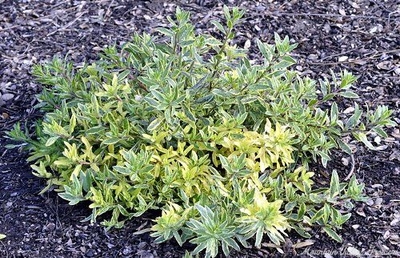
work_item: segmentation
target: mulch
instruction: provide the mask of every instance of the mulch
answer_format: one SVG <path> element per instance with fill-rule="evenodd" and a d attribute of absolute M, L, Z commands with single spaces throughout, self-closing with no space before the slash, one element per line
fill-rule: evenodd
<path fill-rule="evenodd" d="M 37 195 L 46 183 L 31 174 L 31 170 L 26 160 L 28 154 L 16 149 L 10 150 L 3 147 L 10 142 L 4 135 L 17 121 L 29 128 L 40 115 L 33 108 L 36 102 L 35 96 L 42 88 L 31 76 L 31 65 L 49 60 L 54 56 L 66 57 L 77 65 L 95 60 L 103 47 L 114 44 L 120 46 L 125 42 L 129 41 L 133 32 L 152 32 L 157 26 L 167 26 L 166 15 L 173 15 L 177 6 L 190 11 L 198 33 L 217 33 L 209 21 L 221 18 L 223 1 L 212 0 L 190 1 L 145 1 L 112 0 L 84 1 L 26 0 L 22 1 L 0 0 L 0 231 L 8 236 L 0 242 L 0 257 L 180 257 L 193 246 L 180 247 L 173 241 L 156 246 L 149 234 L 133 235 L 136 231 L 150 226 L 153 214 L 146 214 L 142 217 L 128 222 L 124 228 L 107 231 L 101 226 L 80 221 L 91 213 L 86 204 L 70 206 L 53 192 Z M 241 6 L 247 10 L 244 21 L 238 28 L 237 44 L 249 46 L 251 55 L 256 58 L 255 43 L 256 39 L 272 43 L 274 31 L 300 44 L 293 54 L 299 63 L 292 68 L 303 74 L 319 80 L 322 76 L 330 76 L 330 70 L 337 72 L 346 69 L 360 77 L 354 88 L 362 98 L 358 100 L 359 106 L 371 108 L 384 104 L 394 110 L 393 118 L 400 124 L 400 6 L 397 0 L 293 0 L 289 1 L 259 0 L 240 1 L 228 0 L 224 4 Z M 340 257 L 359 254 L 366 257 L 377 256 L 400 256 L 400 131 L 398 127 L 389 129 L 388 139 L 372 138 L 383 146 L 379 152 L 372 152 L 359 145 L 355 147 L 354 160 L 338 154 L 327 169 L 318 168 L 322 175 L 327 174 L 334 168 L 339 171 L 342 179 L 351 172 L 366 184 L 366 193 L 370 198 L 369 202 L 357 204 L 352 217 L 340 232 L 344 243 L 337 243 L 330 239 L 317 228 L 313 229 L 311 240 L 300 239 L 294 232 L 288 237 L 285 245 L 280 249 L 273 247 L 266 238 L 261 249 L 254 248 L 232 253 L 232 257 L 251 257 L 284 256 L 279 251 L 284 250 L 286 256 L 313 257 Z"/>

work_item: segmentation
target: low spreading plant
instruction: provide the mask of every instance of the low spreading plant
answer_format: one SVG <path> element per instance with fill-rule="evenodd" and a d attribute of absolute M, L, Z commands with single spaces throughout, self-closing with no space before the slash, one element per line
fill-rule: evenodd
<path fill-rule="evenodd" d="M 249 60 L 246 50 L 234 45 L 235 28 L 244 13 L 241 9 L 224 7 L 225 23 L 213 22 L 222 40 L 207 34 L 196 35 L 188 13 L 177 8 L 176 19 L 168 18 L 171 27 L 157 29 L 159 37 L 138 33 L 119 50 L 115 47 L 106 48 L 99 61 L 77 68 L 71 63 L 56 58 L 48 64 L 34 66 L 33 73 L 45 87 L 39 95 L 37 108 L 44 113 L 43 119 L 36 122 L 36 131 L 31 134 L 18 124 L 8 134 L 10 138 L 26 143 L 23 147 L 31 153 L 29 160 L 36 176 L 48 179 L 45 190 L 53 189 L 72 205 L 88 200 L 93 213 L 86 220 L 94 221 L 102 214 L 111 214 L 102 224 L 108 227 L 122 227 L 125 220 L 140 216 L 148 210 L 162 209 L 151 230 L 157 244 L 174 238 L 180 245 L 188 241 L 195 244 L 194 255 L 204 251 L 206 257 L 215 257 L 221 249 L 226 256 L 233 249 L 238 250 L 252 243 L 259 248 L 267 236 L 276 245 L 282 244 L 288 233 L 294 230 L 303 237 L 310 237 L 309 228 L 316 225 L 338 242 L 342 238 L 335 232 L 350 218 L 353 201 L 364 201 L 363 184 L 358 183 L 354 175 L 348 182 L 341 182 L 336 171 L 332 171 L 329 185 L 315 184 L 314 173 L 309 171 L 309 163 L 321 161 L 325 167 L 335 148 L 351 155 L 351 149 L 344 139 L 352 136 L 372 149 L 376 148 L 367 138 L 372 132 L 386 138 L 384 127 L 396 125 L 390 118 L 392 112 L 385 106 L 363 112 L 355 100 L 359 96 L 351 89 L 357 77 L 344 71 L 339 78 L 333 76 L 333 82 L 322 79 L 319 83 L 288 68 L 296 62 L 289 54 L 297 46 L 286 37 L 282 39 L 275 33 L 275 44 L 267 44 L 257 40 L 260 60 Z M 338 103 L 344 98 L 355 107 L 352 115 L 345 114 Z"/>

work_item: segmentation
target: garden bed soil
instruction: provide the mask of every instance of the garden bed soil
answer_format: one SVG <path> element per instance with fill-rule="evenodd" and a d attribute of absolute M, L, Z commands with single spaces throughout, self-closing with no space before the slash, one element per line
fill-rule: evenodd
<path fill-rule="evenodd" d="M 64 57 L 78 64 L 95 60 L 105 46 L 115 44 L 119 46 L 130 39 L 133 32 L 152 32 L 158 26 L 167 26 L 166 15 L 173 15 L 176 6 L 190 11 L 198 33 L 216 33 L 209 20 L 221 18 L 222 1 L 142 1 L 108 0 L 95 1 L 13 0 L 0 0 L 0 233 L 6 234 L 6 238 L 0 241 L 0 257 L 181 257 L 192 245 L 181 247 L 172 241 L 157 246 L 148 233 L 137 235 L 132 234 L 151 225 L 154 214 L 146 214 L 142 217 L 128 222 L 124 228 L 107 231 L 101 226 L 80 221 L 91 213 L 86 204 L 70 206 L 53 192 L 37 195 L 46 184 L 31 174 L 32 170 L 26 160 L 28 154 L 17 149 L 6 149 L 5 145 L 11 142 L 4 135 L 17 121 L 29 127 L 41 116 L 32 108 L 36 103 L 35 95 L 40 91 L 40 85 L 32 78 L 31 69 L 33 64 L 49 60 L 55 55 Z M 287 35 L 299 45 L 293 54 L 299 63 L 292 68 L 303 74 L 317 79 L 346 68 L 360 78 L 354 86 L 361 99 L 357 100 L 360 106 L 372 108 L 384 104 L 394 110 L 394 119 L 400 123 L 400 6 L 397 0 L 280 0 L 244 1 L 225 1 L 229 5 L 239 5 L 247 10 L 244 20 L 238 29 L 237 44 L 249 46 L 253 57 L 259 58 L 254 48 L 256 39 L 272 43 L 274 31 L 283 36 Z M 289 257 L 341 257 L 345 255 L 358 254 L 366 257 L 377 256 L 400 256 L 400 142 L 400 133 L 398 127 L 389 129 L 389 139 L 374 138 L 383 146 L 381 151 L 370 151 L 360 145 L 355 145 L 354 159 L 337 154 L 327 169 L 317 167 L 319 177 L 315 180 L 326 181 L 333 168 L 338 170 L 342 180 L 350 173 L 354 173 L 366 186 L 366 193 L 371 199 L 366 203 L 358 203 L 351 218 L 339 233 L 343 238 L 343 243 L 338 243 L 328 237 L 318 228 L 313 229 L 311 240 L 302 239 L 294 233 L 290 234 L 281 250 Z M 232 257 L 253 257 L 284 256 L 266 238 L 261 249 L 253 248 L 232 253 Z M 342 107 L 347 108 L 344 101 Z"/>

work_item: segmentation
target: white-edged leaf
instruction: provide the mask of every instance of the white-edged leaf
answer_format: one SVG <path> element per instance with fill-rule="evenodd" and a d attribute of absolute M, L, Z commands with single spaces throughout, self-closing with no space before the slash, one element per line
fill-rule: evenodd
<path fill-rule="evenodd" d="M 206 81 L 208 76 L 207 75 L 202 78 L 194 85 L 190 88 L 189 87 L 189 92 L 194 95 L 195 94 L 207 85 L 207 81 Z"/>
<path fill-rule="evenodd" d="M 191 112 L 189 108 L 188 108 L 184 105 L 183 104 L 182 108 L 184 112 L 184 113 L 188 119 L 194 122 L 196 122 L 196 119 L 193 113 Z"/>
<path fill-rule="evenodd" d="M 143 99 L 151 106 L 155 108 L 157 108 L 160 104 L 159 102 L 152 98 L 148 97 L 144 97 Z"/>
<path fill-rule="evenodd" d="M 148 131 L 152 131 L 156 129 L 161 125 L 164 120 L 164 118 L 158 118 L 154 120 L 149 124 L 149 126 L 147 128 Z"/>
<path fill-rule="evenodd" d="M 356 103 L 355 102 L 354 113 L 346 122 L 345 127 L 347 129 L 349 129 L 355 126 L 360 123 L 360 119 L 362 114 L 362 110 L 360 110 L 358 104 Z"/>
<path fill-rule="evenodd" d="M 368 148 L 372 150 L 376 150 L 376 147 L 372 145 L 372 144 L 367 138 L 366 134 L 361 132 L 356 132 L 352 134 L 355 136 L 354 137 L 358 140 L 364 143 Z"/>
<path fill-rule="evenodd" d="M 323 229 L 331 238 L 340 243 L 342 242 L 342 239 L 335 231 L 328 227 L 323 227 Z"/>
<path fill-rule="evenodd" d="M 210 94 L 208 95 L 207 95 L 196 100 L 195 103 L 198 104 L 205 104 L 209 103 L 214 99 L 214 95 Z"/>
<path fill-rule="evenodd" d="M 165 28 L 159 27 L 161 28 L 158 28 L 155 30 L 167 36 L 172 37 L 174 36 L 174 32 L 172 30 Z"/>
<path fill-rule="evenodd" d="M 351 155 L 352 153 L 352 151 L 348 144 L 344 142 L 340 139 L 338 139 L 337 142 L 341 150 L 342 150 L 348 154 Z"/>
<path fill-rule="evenodd" d="M 130 175 L 131 173 L 131 171 L 125 167 L 121 166 L 113 166 L 113 169 L 119 173 L 125 175 Z"/>
<path fill-rule="evenodd" d="M 339 194 L 340 190 L 339 177 L 337 171 L 334 169 L 332 173 L 330 184 L 330 198 L 333 198 Z"/>
<path fill-rule="evenodd" d="M 381 137 L 383 138 L 387 138 L 388 136 L 386 132 L 381 128 L 383 127 L 377 126 L 371 129 Z"/>
<path fill-rule="evenodd" d="M 97 134 L 101 133 L 105 128 L 101 125 L 96 126 L 92 127 L 84 132 L 88 135 L 93 134 Z"/>
<path fill-rule="evenodd" d="M 221 23 L 215 20 L 212 20 L 211 22 L 218 30 L 224 34 L 226 33 L 225 29 Z"/>
<path fill-rule="evenodd" d="M 108 145 L 112 145 L 115 144 L 120 141 L 120 138 L 114 137 L 112 138 L 110 138 L 103 141 L 102 144 Z"/>
<path fill-rule="evenodd" d="M 332 122 L 336 122 L 338 118 L 339 110 L 338 112 L 338 107 L 336 102 L 333 102 L 331 106 L 330 113 L 330 118 Z"/>
<path fill-rule="evenodd" d="M 166 97 L 164 94 L 154 89 L 153 90 L 152 88 L 151 93 L 159 102 L 161 102 L 165 101 Z"/>
<path fill-rule="evenodd" d="M 253 102 L 257 100 L 259 98 L 255 96 L 247 96 L 245 97 L 244 97 L 239 101 L 243 104 L 248 104 Z"/>
<path fill-rule="evenodd" d="M 351 91 L 344 91 L 346 92 L 342 92 L 338 93 L 341 94 L 339 95 L 345 98 L 359 98 L 359 97 L 355 92 Z"/>
<path fill-rule="evenodd" d="M 219 96 L 223 98 L 229 98 L 233 96 L 234 95 L 230 92 L 225 90 L 217 89 L 213 89 L 212 92 L 214 94 L 217 96 Z"/>
<path fill-rule="evenodd" d="M 230 167 L 228 159 L 224 156 L 220 154 L 218 155 L 221 162 L 222 167 L 227 170 L 230 170 Z"/>

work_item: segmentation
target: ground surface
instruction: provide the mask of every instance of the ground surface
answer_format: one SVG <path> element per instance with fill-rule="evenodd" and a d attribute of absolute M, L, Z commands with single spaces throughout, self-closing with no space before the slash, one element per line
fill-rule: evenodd
<path fill-rule="evenodd" d="M 128 40 L 133 31 L 151 31 L 157 26 L 166 24 L 166 15 L 173 13 L 177 4 L 190 12 L 199 32 L 212 31 L 210 20 L 221 16 L 221 3 L 215 0 L 188 3 L 164 4 L 160 1 L 134 1 L 116 0 L 82 1 L 26 0 L 22 1 L 0 0 L 0 117 L 0 232 L 8 236 L 0 242 L 0 257 L 181 257 L 185 250 L 174 243 L 155 245 L 148 235 L 132 236 L 133 232 L 150 224 L 150 216 L 132 221 L 123 229 L 107 232 L 100 226 L 79 222 L 91 212 L 83 206 L 69 206 L 53 193 L 38 196 L 45 183 L 31 175 L 31 169 L 25 161 L 27 154 L 16 150 L 8 150 L 3 147 L 10 141 L 3 137 L 16 121 L 32 123 L 38 116 L 31 107 L 35 104 L 35 95 L 41 88 L 32 78 L 30 71 L 32 64 L 51 59 L 54 55 L 65 56 L 77 63 L 93 60 L 103 47 L 115 43 L 119 45 Z M 300 45 L 294 53 L 299 62 L 295 69 L 314 78 L 329 74 L 329 70 L 348 69 L 360 77 L 355 87 L 362 98 L 359 105 L 371 107 L 381 104 L 389 105 L 395 111 L 394 116 L 399 123 L 400 85 L 400 6 L 398 0 L 288 0 L 236 1 L 235 3 L 248 9 L 241 29 L 238 44 L 250 43 L 252 48 L 257 38 L 270 42 L 274 31 L 283 36 L 288 35 Z M 383 150 L 379 152 L 369 152 L 359 145 L 354 155 L 354 172 L 366 185 L 366 192 L 371 199 L 367 204 L 358 204 L 351 219 L 340 232 L 344 240 L 340 245 L 329 239 L 316 228 L 308 247 L 300 247 L 305 240 L 293 235 L 289 237 L 284 248 L 289 256 L 337 257 L 358 252 L 364 256 L 400 256 L 400 207 L 400 137 L 399 128 L 390 128 L 390 138 L 382 140 Z M 268 247 L 267 238 L 262 249 L 251 249 L 231 255 L 235 257 L 262 257 L 279 254 L 275 248 Z M 344 179 L 353 166 L 345 161 L 349 157 L 339 157 L 330 164 L 339 170 Z M 320 171 L 330 173 L 327 169 Z"/>

